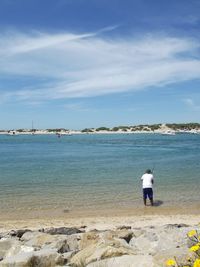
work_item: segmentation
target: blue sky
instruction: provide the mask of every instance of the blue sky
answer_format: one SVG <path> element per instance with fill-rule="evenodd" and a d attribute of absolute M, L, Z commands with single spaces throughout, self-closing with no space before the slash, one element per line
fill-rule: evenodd
<path fill-rule="evenodd" d="M 200 13 L 200 0 L 194 0 L 88 0 L 0 0 L 0 129 L 23 128 L 30 128 L 33 119 L 35 128 L 47 128 L 60 127 L 78 129 L 89 127 L 109 126 L 167 122 L 200 122 Z"/>

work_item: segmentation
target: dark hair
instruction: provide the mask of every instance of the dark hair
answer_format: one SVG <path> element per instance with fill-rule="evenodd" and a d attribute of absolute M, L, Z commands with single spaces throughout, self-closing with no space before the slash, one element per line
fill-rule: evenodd
<path fill-rule="evenodd" d="M 147 169 L 145 173 L 150 174 L 152 173 L 151 169 Z"/>

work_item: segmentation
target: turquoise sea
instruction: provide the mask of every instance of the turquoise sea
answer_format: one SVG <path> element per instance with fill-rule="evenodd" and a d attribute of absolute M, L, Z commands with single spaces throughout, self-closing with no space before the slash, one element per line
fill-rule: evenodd
<path fill-rule="evenodd" d="M 172 206 L 178 203 L 184 205 L 194 203 L 198 204 L 200 200 L 200 135 L 186 134 L 178 134 L 174 136 L 167 136 L 156 134 L 98 134 L 94 135 L 75 135 L 58 138 L 54 135 L 20 135 L 14 136 L 0 135 L 0 213 L 33 210 L 49 210 L 53 209 L 68 210 L 77 210 L 132 207 L 142 206 L 140 178 L 146 168 L 154 168 L 155 182 L 155 198 L 161 201 L 163 206 Z"/>

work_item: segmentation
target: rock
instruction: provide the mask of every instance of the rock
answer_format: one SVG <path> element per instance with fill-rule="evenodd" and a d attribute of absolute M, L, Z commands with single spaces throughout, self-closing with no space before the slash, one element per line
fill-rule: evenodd
<path fill-rule="evenodd" d="M 33 247 L 37 248 L 41 248 L 45 246 L 50 245 L 53 243 L 55 244 L 55 242 L 58 246 L 55 248 L 59 249 L 62 244 L 59 243 L 67 241 L 66 240 L 66 238 L 62 236 L 53 236 L 45 233 L 35 232 L 27 232 L 22 236 L 21 240 L 24 241 L 24 245 Z M 60 244 L 60 247 L 59 245 Z"/>
<path fill-rule="evenodd" d="M 103 239 L 98 241 L 95 245 L 93 244 L 86 247 L 75 255 L 70 261 L 70 264 L 74 265 L 78 265 L 84 264 L 86 265 L 90 263 L 95 261 L 113 257 L 116 257 L 124 255 L 133 255 L 134 253 L 132 249 L 128 245 L 125 240 L 118 239 L 110 240 L 103 240 Z"/>
<path fill-rule="evenodd" d="M 32 266 L 51 267 L 58 265 L 64 265 L 65 261 L 63 257 L 54 249 L 42 249 L 42 250 L 34 252 L 33 256 L 30 262 L 32 263 L 31 267 Z"/>
<path fill-rule="evenodd" d="M 5 258 L 2 262 L 1 260 L 0 266 L 3 267 L 30 267 L 31 265 L 29 264 L 30 260 L 33 255 L 31 251 L 30 253 L 21 253 L 14 256 L 12 256 Z"/>
<path fill-rule="evenodd" d="M 24 229 L 20 230 L 13 230 L 9 232 L 10 237 L 11 236 L 15 236 L 19 238 L 21 238 L 22 237 L 24 233 L 29 232 L 31 232 L 31 230 L 27 229 Z"/>
<path fill-rule="evenodd" d="M 52 235 L 44 233 L 39 232 L 35 232 L 29 233 L 28 232 L 23 235 L 21 239 L 24 243 L 24 245 L 33 247 L 37 249 L 43 248 L 52 249 L 56 249 L 58 253 L 64 253 L 70 251 L 78 250 L 81 248 L 80 247 L 79 243 L 81 238 L 81 234 L 69 235 L 70 236 L 60 235 Z"/>
<path fill-rule="evenodd" d="M 55 235 L 70 235 L 79 233 L 83 233 L 84 230 L 81 230 L 77 228 L 73 228 L 63 227 L 55 228 L 51 227 L 53 228 L 44 229 L 43 232 L 48 234 Z"/>
<path fill-rule="evenodd" d="M 43 247 L 45 248 L 48 249 L 46 248 L 56 249 L 57 252 L 61 254 L 62 254 L 69 251 L 70 250 L 68 244 L 67 245 L 67 240 L 57 240 Z"/>
<path fill-rule="evenodd" d="M 189 225 L 182 223 L 180 224 L 169 224 L 165 225 L 165 227 L 166 229 L 177 228 L 189 227 Z"/>
<path fill-rule="evenodd" d="M 2 238 L 0 241 L 0 257 L 3 258 L 9 253 L 12 251 L 13 251 L 19 248 L 21 244 L 20 243 L 18 240 L 9 238 Z"/>
<path fill-rule="evenodd" d="M 146 255 L 147 256 L 136 255 L 128 256 L 130 255 L 126 255 L 124 256 L 111 258 L 109 259 L 103 260 L 88 264 L 86 267 L 154 267 L 153 259 L 152 256 Z"/>
<path fill-rule="evenodd" d="M 26 242 L 24 241 L 28 241 L 32 239 L 37 235 L 40 234 L 38 231 L 33 231 L 35 232 L 28 232 L 24 233 L 20 239 L 20 240 Z"/>
<path fill-rule="evenodd" d="M 159 232 L 158 230 L 159 241 L 158 239 L 158 246 L 159 250 L 168 250 L 169 248 L 174 249 L 179 248 L 184 249 L 188 249 L 187 244 L 187 240 L 188 240 L 187 236 L 187 232 L 188 232 L 187 228 L 175 228 L 173 229 L 162 231 L 162 228 Z"/>
<path fill-rule="evenodd" d="M 46 244 L 42 247 L 49 248 L 57 249 L 57 252 L 62 254 L 66 252 L 75 251 L 79 251 L 80 249 L 79 243 L 80 239 L 81 238 L 77 235 L 73 235 L 65 237 L 59 236 L 55 236 L 55 240 L 53 241 L 49 244 Z"/>
<path fill-rule="evenodd" d="M 67 263 L 70 261 L 70 260 L 78 251 L 68 251 L 70 252 L 63 253 L 62 256 L 66 264 Z"/>
<path fill-rule="evenodd" d="M 75 251 L 80 250 L 80 242 L 82 234 L 74 234 L 76 235 L 71 235 L 66 237 L 67 242 L 69 249 L 69 251 Z"/>
<path fill-rule="evenodd" d="M 133 229 L 133 236 L 137 238 L 138 237 L 144 234 L 145 232 L 146 234 L 146 231 L 142 229 Z"/>
<path fill-rule="evenodd" d="M 32 247 L 20 245 L 16 245 L 18 246 L 12 246 L 12 248 L 8 250 L 5 256 L 6 257 L 11 257 L 18 254 L 18 253 L 29 252 L 33 252 L 34 250 L 34 248 Z"/>
<path fill-rule="evenodd" d="M 124 239 L 128 244 L 129 242 L 133 236 L 133 232 L 129 230 L 125 229 L 121 229 L 123 230 L 109 231 L 107 231 L 101 234 L 101 236 L 102 236 L 107 239 L 112 240 L 113 238 L 117 238 Z"/>
<path fill-rule="evenodd" d="M 100 239 L 100 235 L 99 233 L 95 231 L 90 231 L 92 232 L 89 232 L 82 234 L 82 237 L 80 241 L 80 248 L 81 250 L 91 245 L 96 245 L 97 243 Z"/>
<path fill-rule="evenodd" d="M 29 252 L 23 253 L 23 252 L 11 257 L 8 257 L 2 261 L 0 266 L 3 267 L 29 267 L 33 266 L 42 267 L 53 267 L 59 265 L 64 265 L 64 258 L 54 250 L 48 250 L 44 249 L 39 251 L 33 252 Z"/>
<path fill-rule="evenodd" d="M 118 226 L 117 229 L 118 230 L 125 230 L 123 229 L 130 230 L 131 228 L 131 226 L 127 226 L 123 225 L 122 226 Z"/>
<path fill-rule="evenodd" d="M 123 229 L 117 232 L 117 237 L 123 239 L 128 243 L 129 243 L 133 236 L 133 232 L 129 230 L 125 229 Z"/>
<path fill-rule="evenodd" d="M 169 248 L 169 249 L 162 250 L 158 250 L 156 254 L 155 254 L 153 258 L 154 258 L 154 262 L 155 266 L 159 266 L 157 267 L 163 266 L 166 261 L 171 258 L 175 256 L 178 262 L 184 262 L 188 255 L 188 250 L 186 249 L 173 248 Z M 188 265 L 187 263 L 186 265 Z"/>
<path fill-rule="evenodd" d="M 129 243 L 129 244 L 135 252 L 135 253 L 140 254 L 153 254 L 155 250 L 157 247 L 157 243 L 155 240 L 154 242 L 148 239 L 148 237 L 146 237 L 143 235 L 136 238 L 133 237 Z"/>
<path fill-rule="evenodd" d="M 23 241 L 25 245 L 37 248 L 41 248 L 45 245 L 47 245 L 55 241 L 55 237 L 44 233 L 36 232 L 28 232 L 24 234 L 21 239 Z"/>
<path fill-rule="evenodd" d="M 187 248 L 187 228 L 179 228 L 172 226 L 174 227 L 166 227 L 166 226 L 158 228 L 152 229 L 146 229 L 146 231 L 141 235 L 137 237 L 133 237 L 129 243 L 138 254 L 147 254 L 156 255 L 161 250 L 163 254 L 164 253 L 170 248 L 174 249 L 178 248 L 185 249 Z M 175 255 L 173 254 L 173 256 L 177 256 Z"/>
<path fill-rule="evenodd" d="M 127 226 L 120 226 L 115 230 L 111 230 L 83 232 L 77 228 L 65 228 L 67 227 L 45 229 L 40 231 L 21 230 L 17 231 L 12 231 L 5 235 L 0 240 L 0 266 L 3 267 L 55 267 L 62 265 L 68 266 L 107 267 L 157 267 L 164 266 L 164 263 L 167 259 L 175 256 L 180 262 L 184 262 L 188 253 L 188 248 L 192 243 L 187 236 L 188 231 L 192 229 L 183 224 L 170 224 L 164 226 L 139 228 L 131 229 Z"/>
<path fill-rule="evenodd" d="M 149 231 L 151 232 L 146 232 L 144 235 L 144 237 L 148 239 L 149 241 L 154 242 L 158 241 L 158 236 L 156 232 Z"/>

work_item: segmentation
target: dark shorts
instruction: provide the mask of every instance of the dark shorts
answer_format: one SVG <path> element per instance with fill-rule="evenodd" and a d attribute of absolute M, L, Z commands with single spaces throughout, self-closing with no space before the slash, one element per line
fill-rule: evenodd
<path fill-rule="evenodd" d="M 144 188 L 143 191 L 143 198 L 146 199 L 147 199 L 147 196 L 149 199 L 153 199 L 153 192 L 152 188 Z"/>

